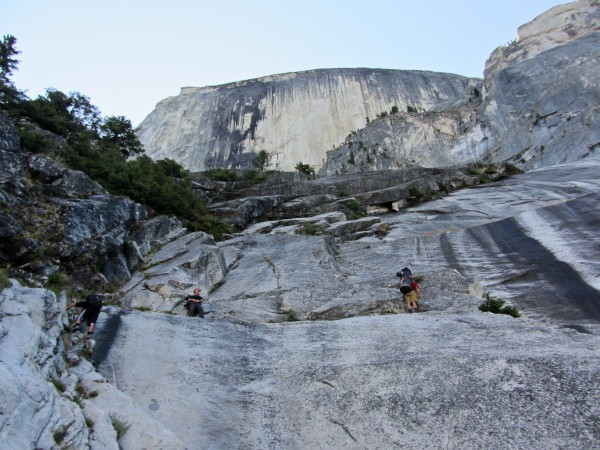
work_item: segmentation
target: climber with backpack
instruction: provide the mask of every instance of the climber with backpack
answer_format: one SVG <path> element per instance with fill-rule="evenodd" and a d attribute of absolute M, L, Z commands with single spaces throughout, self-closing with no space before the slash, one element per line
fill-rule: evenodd
<path fill-rule="evenodd" d="M 408 312 L 411 313 L 418 310 L 418 299 L 421 299 L 420 288 L 417 282 L 413 279 L 411 270 L 407 267 L 404 267 L 401 271 L 396 273 L 397 276 L 401 278 L 400 287 L 400 291 L 404 296 L 404 300 L 407 306 Z"/>
<path fill-rule="evenodd" d="M 87 332 L 88 336 L 93 334 L 96 322 L 101 311 L 103 302 L 103 296 L 99 294 L 88 294 L 84 301 L 74 302 L 70 304 L 66 307 L 66 310 L 76 307 L 84 308 L 81 314 L 77 318 L 75 324 L 76 329 L 80 329 L 80 323 L 83 319 L 88 325 Z"/>

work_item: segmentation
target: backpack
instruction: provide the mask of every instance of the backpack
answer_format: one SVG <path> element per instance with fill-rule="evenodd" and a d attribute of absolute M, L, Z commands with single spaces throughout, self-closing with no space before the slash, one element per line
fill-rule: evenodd
<path fill-rule="evenodd" d="M 396 274 L 399 277 L 401 277 L 400 290 L 402 294 L 406 294 L 412 291 L 412 272 L 408 267 L 404 267 L 401 271 Z"/>
<path fill-rule="evenodd" d="M 86 297 L 86 300 L 88 307 L 100 309 L 102 306 L 103 299 L 100 295 L 96 295 L 92 294 Z"/>

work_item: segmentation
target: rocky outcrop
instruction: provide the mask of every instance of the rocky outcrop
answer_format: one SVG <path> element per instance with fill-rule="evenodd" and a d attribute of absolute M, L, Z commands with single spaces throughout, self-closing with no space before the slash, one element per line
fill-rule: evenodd
<path fill-rule="evenodd" d="M 40 154 L 22 154 L 17 131 L 7 118 L 0 115 L 0 205 L 4 210 L 0 213 L 0 261 L 11 268 L 9 275 L 23 279 L 37 286 L 43 286 L 53 274 L 58 275 L 59 270 L 67 271 L 76 283 L 84 286 L 92 284 L 97 286 L 119 285 L 129 280 L 133 270 L 141 264 L 145 255 L 186 232 L 178 220 L 158 217 L 150 220 L 147 209 L 128 198 L 113 196 L 83 172 L 68 169 L 60 163 Z"/>
<path fill-rule="evenodd" d="M 14 205 L 14 198 L 6 192 L 7 190 L 18 194 L 23 193 L 25 189 L 24 182 L 24 170 L 22 158 L 20 150 L 20 144 L 18 132 L 7 117 L 0 113 L 0 188 L 0 200 L 5 204 Z"/>
<path fill-rule="evenodd" d="M 349 134 L 342 145 L 332 150 L 327 151 L 327 158 L 318 175 L 324 177 L 343 174 L 403 169 L 409 167 L 452 167 L 480 161 L 489 149 L 489 131 L 480 124 L 481 93 L 482 85 L 477 83 L 472 89 L 471 94 L 460 101 L 444 103 L 427 111 L 418 111 L 414 109 L 407 111 L 400 111 L 377 118 L 362 129 Z"/>
<path fill-rule="evenodd" d="M 486 63 L 484 86 L 486 95 L 483 107 L 483 121 L 490 128 L 493 145 L 488 159 L 498 161 L 510 160 L 527 169 L 574 161 L 596 153 L 600 145 L 600 45 L 600 10 L 595 0 L 581 0 L 553 8 L 518 29 L 518 39 L 508 46 L 497 49 Z"/>
<path fill-rule="evenodd" d="M 469 97 L 453 104 L 446 103 L 424 112 L 414 109 L 377 118 L 364 128 L 347 136 L 343 145 L 327 152 L 327 160 L 318 173 L 323 176 L 416 166 L 427 167 L 448 167 L 476 162 L 510 162 L 524 169 L 543 167 L 566 162 L 572 162 L 596 153 L 600 147 L 599 101 L 600 97 L 600 12 L 595 0 L 584 0 L 555 7 L 519 28 L 517 41 L 495 50 L 487 61 L 483 83 L 474 87 Z"/>
<path fill-rule="evenodd" d="M 300 162 L 318 167 L 323 164 L 326 151 L 340 144 L 349 133 L 364 127 L 365 122 L 395 107 L 402 111 L 412 108 L 421 111 L 426 111 L 446 102 L 453 102 L 468 98 L 474 86 L 481 82 L 456 75 L 428 72 L 373 69 L 325 69 L 276 75 L 219 86 L 200 88 L 183 88 L 178 96 L 162 100 L 138 127 L 137 134 L 148 155 L 155 159 L 171 158 L 190 171 L 198 171 L 216 167 L 252 167 L 252 162 L 259 151 L 264 150 L 271 156 L 271 168 L 290 171 Z"/>
<path fill-rule="evenodd" d="M 399 210 L 404 207 L 445 195 L 452 190 L 500 179 L 507 176 L 506 166 L 501 164 L 448 169 L 431 169 L 417 168 L 370 172 L 362 172 L 340 176 L 298 181 L 284 181 L 276 174 L 262 182 L 257 182 L 248 188 L 235 187 L 238 182 L 223 183 L 218 187 L 212 186 L 207 189 L 206 183 L 202 182 L 196 184 L 200 196 L 211 199 L 209 210 L 232 225 L 235 231 L 242 231 L 255 222 L 264 229 L 262 222 L 270 221 L 271 225 L 278 223 L 285 226 L 290 225 L 289 221 L 334 212 L 342 213 L 349 219 L 355 219 L 366 214 L 381 214 Z"/>
<path fill-rule="evenodd" d="M 14 281 L 11 288 L 3 289 L 0 294 L 0 392 L 2 399 L 0 407 L 0 433 L 3 449 L 12 450 L 35 448 L 40 450 L 69 449 L 111 450 L 148 448 L 181 449 L 185 448 L 178 438 L 151 417 L 128 396 L 106 381 L 82 355 L 84 350 L 79 344 L 70 349 L 71 340 L 62 336 L 66 318 L 64 311 L 65 299 L 58 300 L 50 290 L 24 288 Z M 118 436 L 114 421 L 128 429 L 123 436 Z"/>
<path fill-rule="evenodd" d="M 170 313 L 175 312 L 181 313 L 185 311 L 182 299 L 186 295 L 190 294 L 194 287 L 200 287 L 204 293 L 208 293 L 224 281 L 227 270 L 223 253 L 217 246 L 213 238 L 205 233 L 198 232 L 185 235 L 167 244 L 146 261 L 146 268 L 141 272 L 136 273 L 131 279 L 120 291 L 121 300 L 129 308 L 141 308 Z"/>

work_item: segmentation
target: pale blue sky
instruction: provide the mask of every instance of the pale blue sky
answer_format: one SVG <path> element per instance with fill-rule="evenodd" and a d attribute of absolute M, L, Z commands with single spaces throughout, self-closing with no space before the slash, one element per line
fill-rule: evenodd
<path fill-rule="evenodd" d="M 125 115 L 136 127 L 161 99 L 178 94 L 181 87 L 215 85 L 279 73 L 324 68 L 345 68 L 360 67 L 448 72 L 473 77 L 482 77 L 486 59 L 495 48 L 513 40 L 518 27 L 554 6 L 568 2 L 547 0 L 437 0 L 419 1 L 397 0 L 252 0 L 144 0 L 100 0 L 5 0 L 0 11 L 0 35 L 10 34 L 17 37 L 20 65 L 12 80 L 33 99 L 50 87 L 66 92 L 77 91 L 89 97 L 104 115 Z"/>

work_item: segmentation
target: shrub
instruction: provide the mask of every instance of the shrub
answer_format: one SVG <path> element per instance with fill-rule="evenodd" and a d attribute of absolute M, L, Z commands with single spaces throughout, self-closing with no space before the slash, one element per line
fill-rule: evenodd
<path fill-rule="evenodd" d="M 216 168 L 214 169 L 210 169 L 204 173 L 210 178 L 217 181 L 236 181 L 238 178 L 236 171 L 229 171 L 225 169 L 221 168 Z"/>
<path fill-rule="evenodd" d="M 151 308 L 147 306 L 139 306 L 134 308 L 135 309 L 142 312 L 152 311 L 152 308 Z"/>
<path fill-rule="evenodd" d="M 66 284 L 64 277 L 60 272 L 55 272 L 49 275 L 47 285 L 49 289 L 56 293 L 60 292 L 64 287 Z"/>
<path fill-rule="evenodd" d="M 285 320 L 287 322 L 294 322 L 299 320 L 296 312 L 292 310 L 292 311 L 289 312 Z"/>
<path fill-rule="evenodd" d="M 66 434 L 66 430 L 62 429 L 64 430 L 60 430 L 53 433 L 53 438 L 56 444 L 61 444 L 65 437 L 67 433 Z"/>
<path fill-rule="evenodd" d="M 93 353 L 93 350 L 87 347 L 84 347 L 80 349 L 78 353 L 80 357 L 87 359 L 91 357 Z"/>
<path fill-rule="evenodd" d="M 79 383 L 78 383 L 75 388 L 75 392 L 81 397 L 84 397 L 86 392 L 84 386 Z"/>
<path fill-rule="evenodd" d="M 59 392 L 61 393 L 65 392 L 66 388 L 65 384 L 62 381 L 54 379 L 53 381 L 52 379 L 52 383 Z"/>
<path fill-rule="evenodd" d="M 257 155 L 253 161 L 253 164 L 258 170 L 263 171 L 265 170 L 269 163 L 269 157 L 268 153 L 264 150 L 260 150 Z"/>
<path fill-rule="evenodd" d="M 2 290 L 6 288 L 9 288 L 11 285 L 9 280 L 4 269 L 0 268 L 0 290 Z"/>
<path fill-rule="evenodd" d="M 116 414 L 110 414 L 109 416 L 111 420 L 111 423 L 117 435 L 117 439 L 119 439 L 127 432 L 130 427 L 130 424 L 116 416 Z"/>
<path fill-rule="evenodd" d="M 310 178 L 314 176 L 315 172 L 314 168 L 309 165 L 310 164 L 305 164 L 301 162 L 300 162 L 296 164 L 295 168 L 297 171 L 306 175 Z"/>
<path fill-rule="evenodd" d="M 315 225 L 311 223 L 306 223 L 308 224 L 305 224 L 299 229 L 295 231 L 295 234 L 312 235 L 316 235 L 320 234 L 320 228 Z"/>
<path fill-rule="evenodd" d="M 506 314 L 516 318 L 520 317 L 520 313 L 519 313 L 517 308 L 513 306 L 505 306 L 505 301 L 501 299 L 494 298 L 487 292 L 484 296 L 484 302 L 479 306 L 479 310 L 485 312 L 491 312 L 495 314 Z"/>
<path fill-rule="evenodd" d="M 507 164 L 505 168 L 505 172 L 510 175 L 514 175 L 519 174 L 524 172 L 516 166 L 512 164 Z"/>
<path fill-rule="evenodd" d="M 351 211 L 358 215 L 362 216 L 363 214 L 363 209 L 361 205 L 358 201 L 354 200 L 350 200 L 346 205 Z"/>
<path fill-rule="evenodd" d="M 420 198 L 423 197 L 423 194 L 421 190 L 417 187 L 411 187 L 409 190 L 409 195 L 412 197 Z"/>

